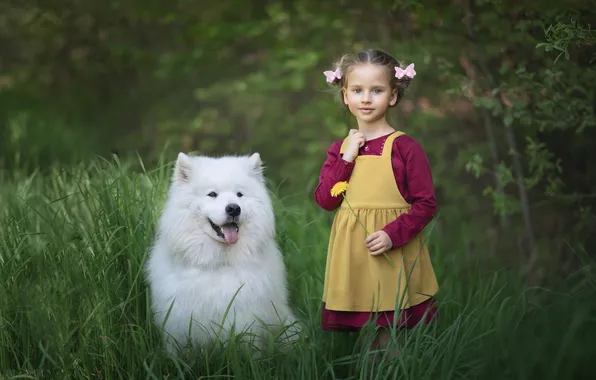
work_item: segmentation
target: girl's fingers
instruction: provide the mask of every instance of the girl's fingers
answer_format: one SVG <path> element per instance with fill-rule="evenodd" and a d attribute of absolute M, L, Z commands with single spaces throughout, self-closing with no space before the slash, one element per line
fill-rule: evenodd
<path fill-rule="evenodd" d="M 367 242 L 365 242 L 365 246 L 369 249 L 374 246 L 379 244 L 380 243 L 378 238 L 374 238 Z"/>
<path fill-rule="evenodd" d="M 365 244 L 367 244 L 367 245 L 371 243 L 377 239 L 378 239 L 379 235 L 377 232 L 375 232 L 371 234 L 365 239 Z"/>
<path fill-rule="evenodd" d="M 371 254 L 375 254 L 375 252 L 378 252 L 383 250 L 384 248 L 384 246 L 382 242 L 380 242 L 373 245 L 369 248 L 369 252 L 370 250 Z"/>

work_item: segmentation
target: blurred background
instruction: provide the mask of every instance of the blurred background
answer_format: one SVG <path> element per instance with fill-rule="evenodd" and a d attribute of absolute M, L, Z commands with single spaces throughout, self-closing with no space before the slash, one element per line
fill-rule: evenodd
<path fill-rule="evenodd" d="M 260 152 L 267 167 L 267 176 L 288 202 L 310 200 L 330 143 L 345 136 L 353 122 L 322 75 L 340 55 L 366 48 L 381 48 L 405 63 L 415 63 L 417 74 L 400 105 L 391 115 L 393 125 L 419 140 L 431 162 L 440 211 L 436 228 L 439 234 L 464 236 L 467 258 L 480 263 L 492 256 L 538 275 L 571 273 L 580 261 L 574 248 L 593 245 L 595 228 L 596 96 L 596 33 L 589 28 L 596 15 L 595 1 L 459 0 L 295 1 L 201 0 L 116 0 L 94 1 L 62 0 L 0 0 L 0 180 L 7 181 L 51 168 L 112 155 L 152 169 L 160 160 L 173 161 L 179 151 L 212 154 Z"/>

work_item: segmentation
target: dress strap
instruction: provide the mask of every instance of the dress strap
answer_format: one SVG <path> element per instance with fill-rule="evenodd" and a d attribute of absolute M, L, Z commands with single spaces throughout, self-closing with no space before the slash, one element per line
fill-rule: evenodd
<path fill-rule="evenodd" d="M 400 136 L 405 135 L 405 133 L 401 131 L 396 131 L 387 137 L 387 138 L 384 144 L 381 156 L 386 157 L 391 157 L 392 146 L 395 139 Z"/>

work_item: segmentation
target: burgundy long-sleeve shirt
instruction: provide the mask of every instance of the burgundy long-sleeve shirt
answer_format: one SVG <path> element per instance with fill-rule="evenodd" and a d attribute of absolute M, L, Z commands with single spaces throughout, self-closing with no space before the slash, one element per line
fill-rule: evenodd
<path fill-rule="evenodd" d="M 394 248 L 404 245 L 425 227 L 432 219 L 436 213 L 437 207 L 432 177 L 428 160 L 422 147 L 416 140 L 407 135 L 402 135 L 394 140 L 391 160 L 396 184 L 404 199 L 412 206 L 409 212 L 401 215 L 381 229 L 389 235 Z M 320 172 L 319 183 L 314 192 L 314 197 L 317 204 L 325 210 L 332 211 L 338 208 L 343 200 L 343 196 L 331 197 L 330 190 L 337 181 L 349 181 L 353 169 L 356 163 L 343 160 L 340 150 L 343 139 L 333 143 L 327 154 L 327 158 Z M 380 155 L 385 141 L 389 134 L 368 141 L 360 148 L 359 155 Z"/>

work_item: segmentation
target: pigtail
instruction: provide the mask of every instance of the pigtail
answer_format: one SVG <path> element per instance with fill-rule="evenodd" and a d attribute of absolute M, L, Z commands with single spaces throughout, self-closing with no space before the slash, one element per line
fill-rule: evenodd
<path fill-rule="evenodd" d="M 334 71 L 328 70 L 323 72 L 326 78 L 327 83 L 334 85 L 341 83 L 342 73 L 340 68 L 337 64 L 336 67 Z"/>
<path fill-rule="evenodd" d="M 358 63 L 353 55 L 346 54 L 333 64 L 334 69 L 333 71 L 329 70 L 323 72 L 326 78 L 327 83 L 331 85 L 342 87 L 345 82 L 345 75 L 351 65 Z"/>
<path fill-rule="evenodd" d="M 410 64 L 404 68 L 402 64 L 398 61 L 391 57 L 391 58 L 394 63 L 393 70 L 394 68 L 394 75 L 393 80 L 394 86 L 397 90 L 398 94 L 398 99 L 394 106 L 398 104 L 401 100 L 404 95 L 406 89 L 416 74 L 416 72 L 414 69 L 414 63 Z"/>
<path fill-rule="evenodd" d="M 394 78 L 395 76 L 395 82 L 398 88 L 406 89 L 416 74 L 416 72 L 414 69 L 414 63 L 409 64 L 405 69 L 402 64 L 395 60 L 396 64 L 394 67 L 395 73 Z"/>

